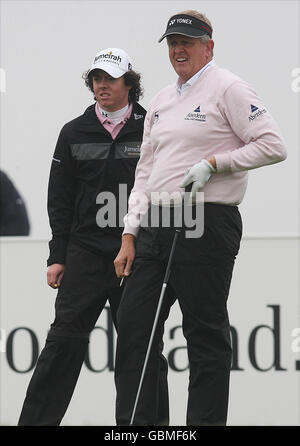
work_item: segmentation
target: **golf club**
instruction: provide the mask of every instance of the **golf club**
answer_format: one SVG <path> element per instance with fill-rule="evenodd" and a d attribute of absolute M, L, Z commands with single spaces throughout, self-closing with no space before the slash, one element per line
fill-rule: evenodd
<path fill-rule="evenodd" d="M 148 346 L 139 384 L 136 396 L 132 414 L 130 422 L 130 425 L 133 425 L 133 423 L 136 411 L 143 382 L 151 349 L 153 340 L 155 333 L 157 324 L 159 317 L 162 304 L 165 292 L 168 282 L 171 270 L 171 266 L 174 254 L 177 241 L 180 231 L 180 229 L 176 228 L 169 257 L 161 291 L 156 312 Z M 192 183 L 185 188 L 185 192 L 190 192 L 192 187 Z"/>
<path fill-rule="evenodd" d="M 169 277 L 171 270 L 171 265 L 175 249 L 178 236 L 180 232 L 180 229 L 176 229 L 172 244 L 171 250 L 169 258 L 161 291 L 157 308 L 153 325 L 149 342 L 145 359 L 140 380 L 136 396 L 133 410 L 131 418 L 130 425 L 132 425 L 134 420 L 136 410 L 139 399 L 140 394 L 149 357 L 156 328 L 161 308 L 165 292 L 168 282 Z"/>

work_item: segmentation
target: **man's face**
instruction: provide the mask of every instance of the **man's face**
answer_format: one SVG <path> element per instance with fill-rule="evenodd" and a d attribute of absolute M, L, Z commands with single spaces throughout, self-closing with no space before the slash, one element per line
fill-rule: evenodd
<path fill-rule="evenodd" d="M 182 82 L 185 83 L 204 66 L 212 59 L 212 51 L 215 43 L 211 40 L 207 43 L 202 43 L 199 39 L 181 35 L 173 34 L 175 35 L 168 36 L 167 39 L 169 50 L 169 57 L 172 65 Z"/>
<path fill-rule="evenodd" d="M 93 73 L 93 89 L 95 97 L 101 108 L 107 111 L 111 112 L 119 110 L 124 107 L 128 104 L 128 97 L 130 86 L 125 85 L 124 77 L 116 78 L 111 77 L 109 74 L 102 70 L 96 69 Z"/>

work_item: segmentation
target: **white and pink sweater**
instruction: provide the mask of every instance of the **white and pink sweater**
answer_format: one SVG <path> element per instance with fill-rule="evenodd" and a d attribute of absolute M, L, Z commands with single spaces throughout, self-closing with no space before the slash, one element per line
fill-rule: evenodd
<path fill-rule="evenodd" d="M 183 190 L 179 186 L 187 169 L 204 158 L 216 157 L 217 172 L 213 174 L 204 188 L 204 201 L 232 205 L 240 204 L 246 191 L 248 170 L 279 162 L 286 158 L 286 149 L 276 123 L 255 92 L 248 84 L 229 71 L 215 65 L 206 69 L 184 95 L 180 95 L 174 83 L 160 91 L 151 102 L 145 121 L 143 141 L 141 148 L 141 155 L 136 170 L 135 183 L 130 195 L 128 213 L 124 219 L 125 225 L 124 233 L 137 234 L 141 216 L 145 213 L 145 196 L 149 204 L 151 192 L 165 192 L 172 193 Z"/>

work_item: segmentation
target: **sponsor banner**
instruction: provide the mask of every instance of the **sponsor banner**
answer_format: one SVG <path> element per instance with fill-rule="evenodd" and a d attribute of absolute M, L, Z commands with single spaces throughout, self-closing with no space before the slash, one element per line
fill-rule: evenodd
<path fill-rule="evenodd" d="M 230 318 L 233 351 L 228 425 L 298 425 L 300 416 L 300 371 L 299 270 L 298 239 L 243 240 L 234 272 L 228 305 Z M 0 373 L 1 406 L 0 425 L 16 425 L 28 384 L 38 356 L 44 344 L 48 328 L 54 317 L 54 304 L 56 292 L 47 286 L 45 261 L 48 253 L 47 242 L 37 242 L 31 241 L 11 242 L 7 239 L 1 242 L 1 272 L 1 319 L 0 342 L 1 368 Z M 91 334 L 89 347 L 78 383 L 62 425 L 114 425 L 115 390 L 114 385 L 114 359 L 116 343 L 116 336 L 108 307 L 106 307 Z M 175 302 L 165 327 L 164 352 L 169 364 L 170 419 L 173 426 L 185 424 L 188 381 L 188 359 L 186 345 L 182 332 L 180 307 Z"/>

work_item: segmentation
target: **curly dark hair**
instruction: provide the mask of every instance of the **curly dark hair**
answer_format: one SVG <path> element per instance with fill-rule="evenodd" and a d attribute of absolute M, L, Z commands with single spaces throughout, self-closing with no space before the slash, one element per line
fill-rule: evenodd
<path fill-rule="evenodd" d="M 129 103 L 138 102 L 143 95 L 143 89 L 141 85 L 141 76 L 137 71 L 130 70 L 123 75 L 124 79 L 125 85 L 133 87 L 129 91 Z M 82 77 L 85 82 L 85 84 L 92 93 L 94 93 L 93 88 L 93 71 L 91 72 L 88 70 L 83 73 Z M 96 100 L 95 95 L 94 98 Z"/>

